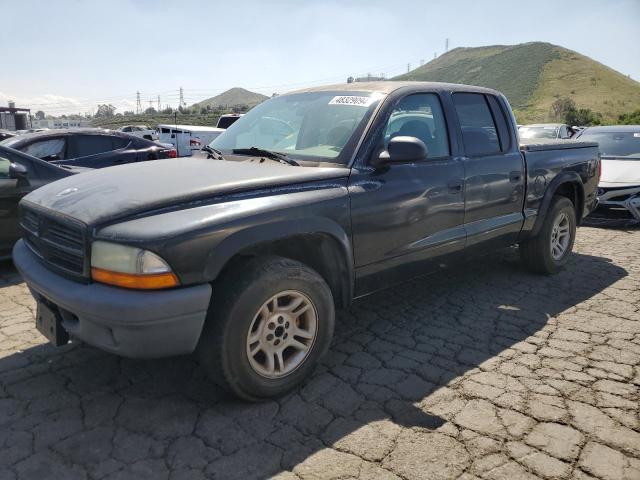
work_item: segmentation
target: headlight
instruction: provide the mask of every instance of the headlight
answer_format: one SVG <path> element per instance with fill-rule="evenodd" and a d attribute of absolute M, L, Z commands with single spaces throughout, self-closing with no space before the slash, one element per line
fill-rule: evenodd
<path fill-rule="evenodd" d="M 179 282 L 169 265 L 160 257 L 152 252 L 134 247 L 101 241 L 93 241 L 91 252 L 91 270 L 92 278 L 96 281 L 121 287 L 137 289 L 158 289 L 176 286 Z"/>

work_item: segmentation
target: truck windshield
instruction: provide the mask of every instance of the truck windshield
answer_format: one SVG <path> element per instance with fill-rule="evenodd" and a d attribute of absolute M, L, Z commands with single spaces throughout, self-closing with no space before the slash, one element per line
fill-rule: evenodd
<path fill-rule="evenodd" d="M 283 153 L 294 159 L 347 164 L 367 122 L 382 97 L 381 94 L 369 92 L 337 91 L 321 91 L 285 95 L 273 98 L 252 109 L 212 142 L 209 146 L 227 154 L 232 154 L 234 149 L 247 149 L 253 147 Z"/>
<path fill-rule="evenodd" d="M 640 160 L 640 127 L 637 132 L 595 132 L 591 133 L 587 131 L 579 137 L 579 141 L 591 141 L 598 142 L 601 155 L 613 157 L 624 157 L 625 159 Z"/>
<path fill-rule="evenodd" d="M 541 138 L 552 139 L 557 139 L 559 127 L 551 127 L 547 126 L 541 127 L 528 127 L 524 126 L 519 129 L 519 134 L 520 138 L 525 139 Z"/>

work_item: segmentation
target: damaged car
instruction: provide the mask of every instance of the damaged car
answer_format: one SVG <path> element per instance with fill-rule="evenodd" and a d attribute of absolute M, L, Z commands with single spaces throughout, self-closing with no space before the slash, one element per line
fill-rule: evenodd
<path fill-rule="evenodd" d="M 593 215 L 597 217 L 603 217 L 615 219 L 640 221 L 640 125 L 631 125 L 627 126 L 612 126 L 588 127 L 576 138 L 581 141 L 587 141 L 598 142 L 602 161 L 602 169 L 598 192 L 599 205 Z"/>

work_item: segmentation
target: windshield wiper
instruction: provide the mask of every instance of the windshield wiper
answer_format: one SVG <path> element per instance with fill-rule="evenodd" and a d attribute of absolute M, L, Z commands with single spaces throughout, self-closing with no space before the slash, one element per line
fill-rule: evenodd
<path fill-rule="evenodd" d="M 256 147 L 252 147 L 248 148 L 243 148 L 233 149 L 233 154 L 242 154 L 254 156 L 258 156 L 267 158 L 286 164 L 294 166 L 299 166 L 299 163 L 292 159 L 288 158 L 285 154 Z"/>
<path fill-rule="evenodd" d="M 207 152 L 208 153 L 208 157 L 218 160 L 225 160 L 221 152 L 207 145 L 200 150 Z"/>

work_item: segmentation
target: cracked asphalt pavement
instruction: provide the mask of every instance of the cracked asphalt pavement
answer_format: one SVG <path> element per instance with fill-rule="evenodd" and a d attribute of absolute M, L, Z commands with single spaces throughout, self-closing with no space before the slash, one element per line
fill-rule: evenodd
<path fill-rule="evenodd" d="M 191 357 L 146 361 L 125 360 L 79 343 L 55 350 L 34 329 L 34 302 L 10 263 L 0 264 L 0 479 L 241 479 L 275 477 L 283 479 L 522 479 L 640 479 L 640 230 L 581 228 L 568 269 L 554 277 L 529 275 L 518 266 L 514 251 L 470 263 L 368 297 L 338 316 L 335 340 L 328 356 L 304 387 L 280 400 L 248 405 L 217 391 Z"/>

